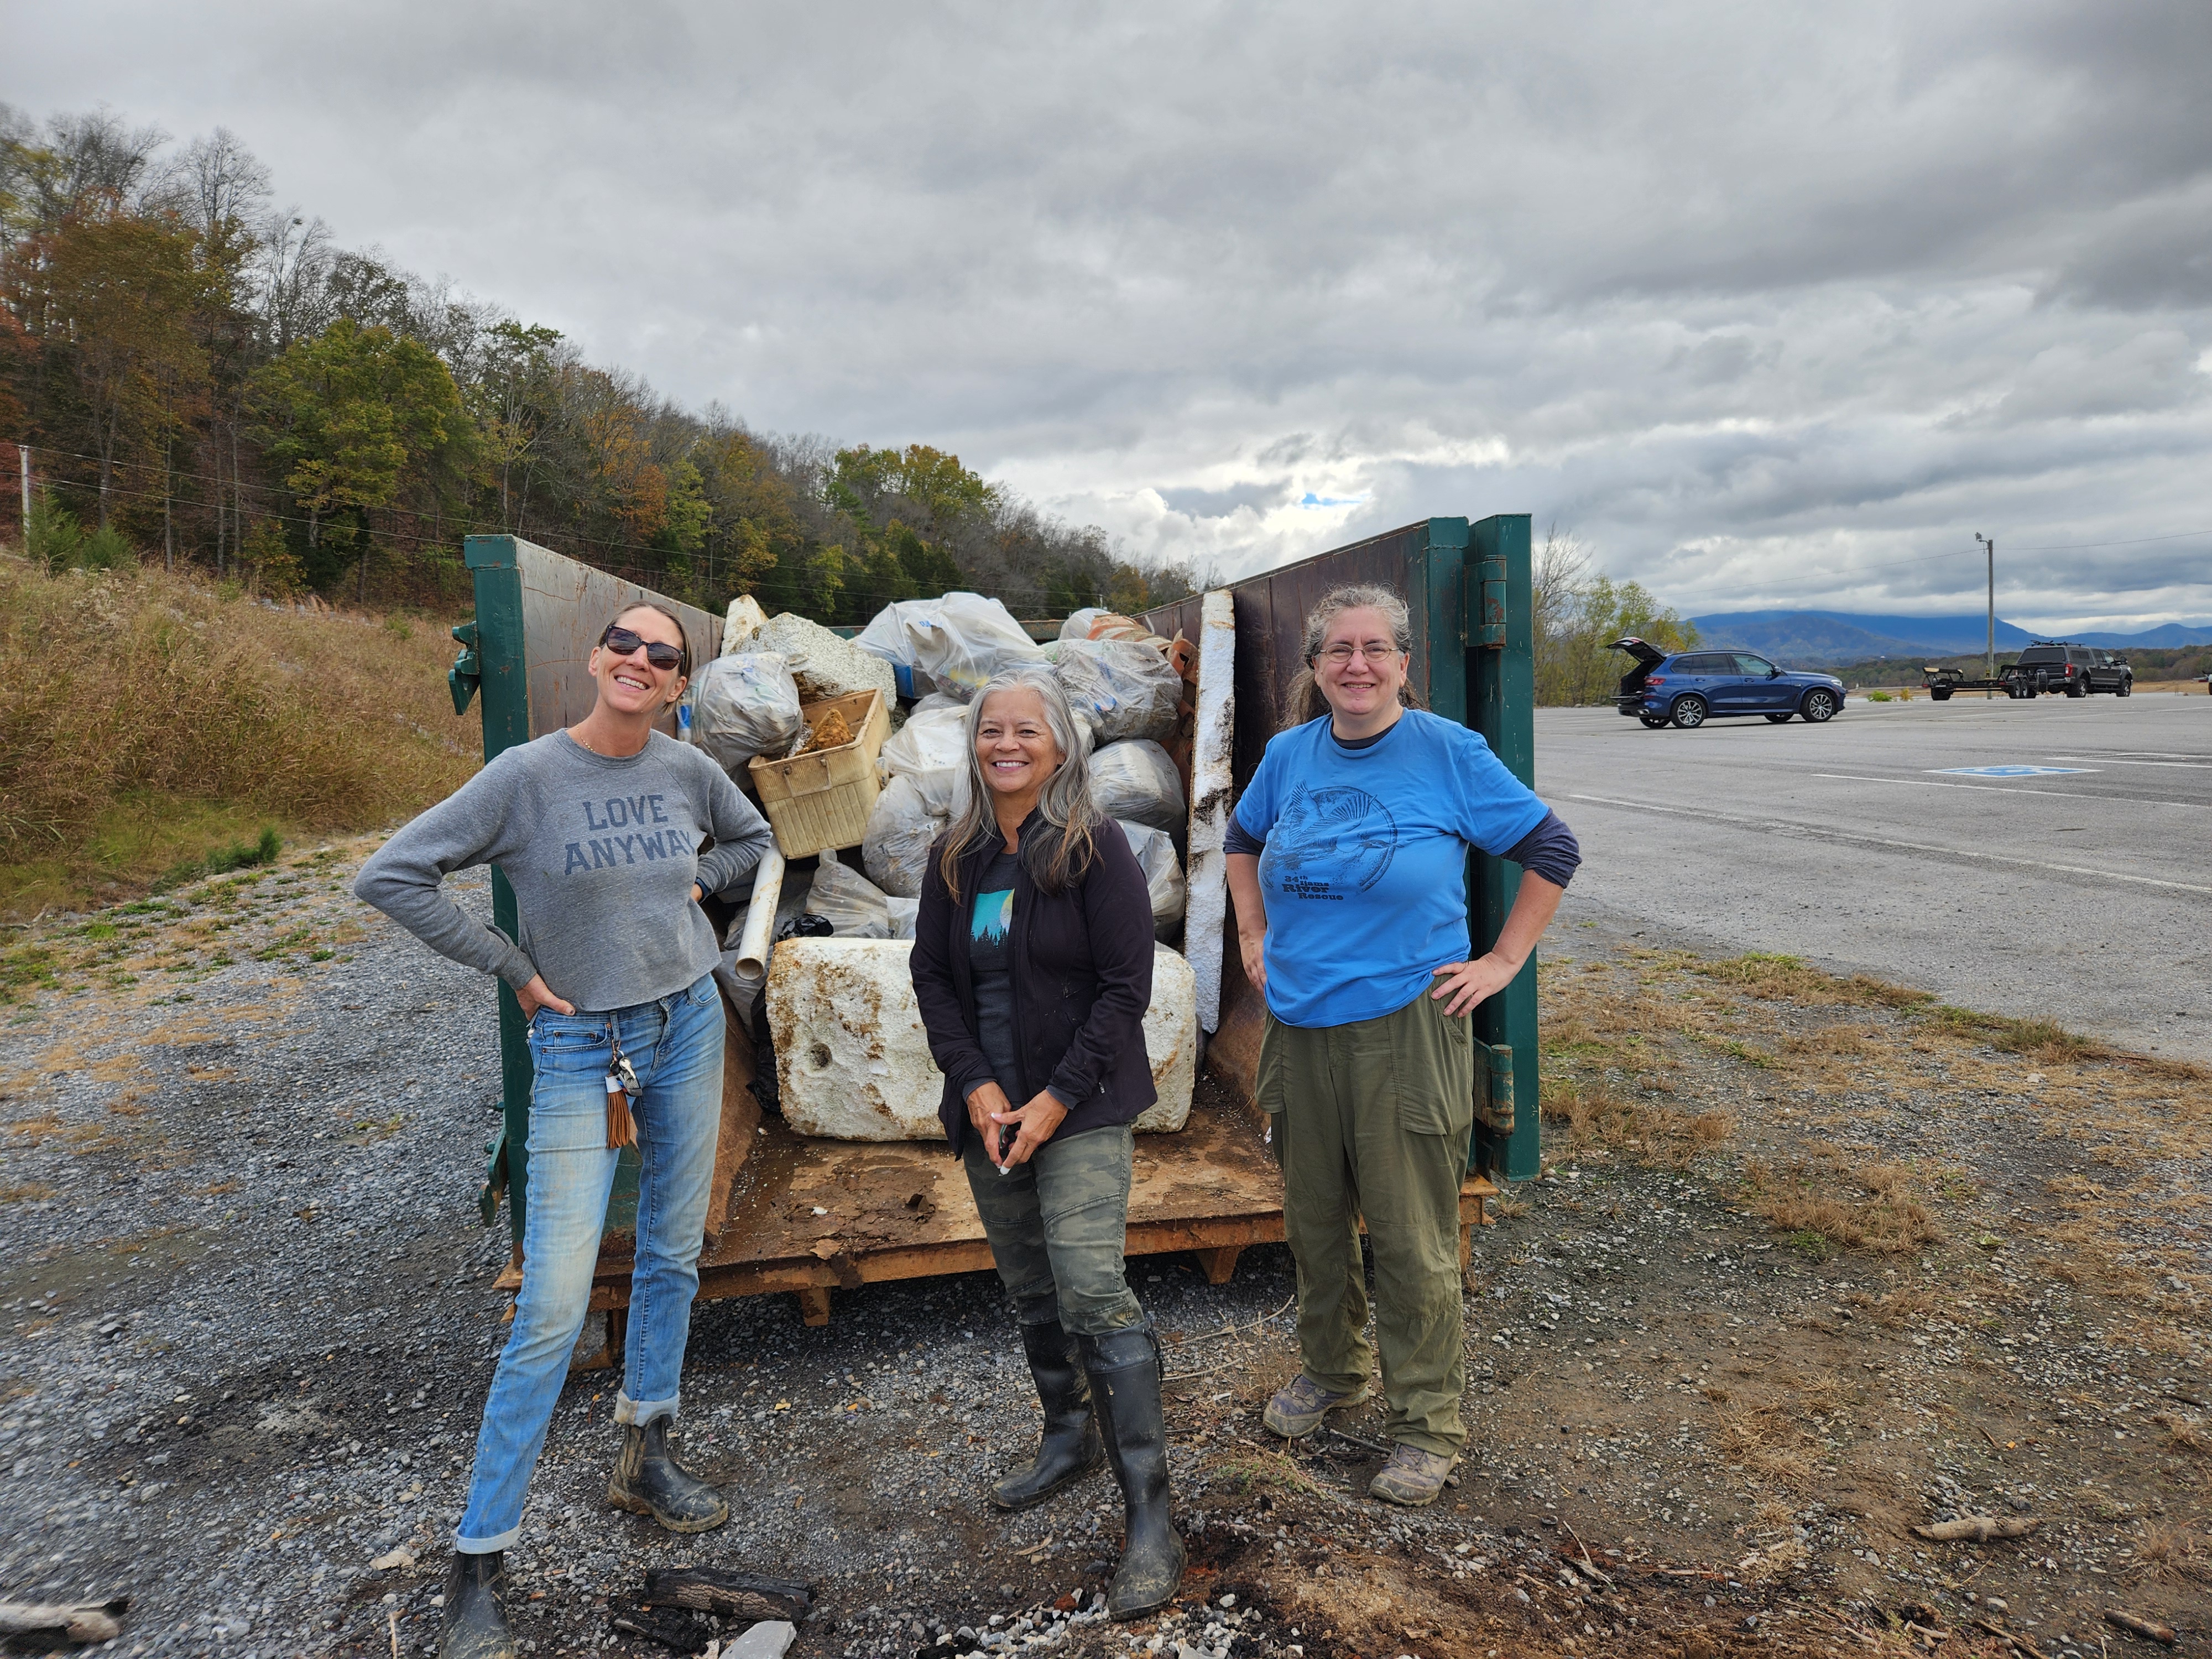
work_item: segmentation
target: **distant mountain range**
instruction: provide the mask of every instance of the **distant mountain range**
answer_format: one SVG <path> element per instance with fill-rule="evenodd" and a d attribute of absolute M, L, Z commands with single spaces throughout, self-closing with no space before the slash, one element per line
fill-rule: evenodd
<path fill-rule="evenodd" d="M 1844 665 L 1883 657 L 1962 655 L 1985 650 L 1988 636 L 1986 615 L 1929 617 L 1799 611 L 1762 611 L 1690 617 L 1705 645 L 1748 648 L 1791 666 Z M 2013 652 L 2039 638 L 2060 638 L 2112 648 L 2170 648 L 2212 643 L 2212 627 L 2170 623 L 2135 634 L 2105 632 L 2035 633 L 1999 618 L 1996 625 L 1996 646 L 1999 652 Z"/>

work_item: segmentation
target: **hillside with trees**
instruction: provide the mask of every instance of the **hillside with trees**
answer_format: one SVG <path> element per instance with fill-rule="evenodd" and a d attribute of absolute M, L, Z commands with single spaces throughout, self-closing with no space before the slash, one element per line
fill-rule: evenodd
<path fill-rule="evenodd" d="M 277 204 L 270 168 L 222 129 L 182 144 L 106 112 L 33 121 L 0 105 L 0 443 L 28 442 L 38 493 L 28 525 L 19 526 L 16 489 L 0 496 L 0 538 L 22 538 L 51 567 L 112 565 L 143 554 L 278 594 L 307 591 L 361 605 L 449 604 L 466 593 L 460 541 L 469 532 L 510 532 L 693 602 L 719 608 L 738 592 L 830 623 L 862 623 L 888 601 L 958 586 L 995 595 L 1020 615 L 1059 614 L 1095 602 L 1129 611 L 1187 591 L 1188 574 L 1121 558 L 1101 531 L 1055 520 L 927 444 L 879 448 L 763 434 L 719 405 L 684 410 L 622 368 L 595 365 L 556 331 L 397 267 L 377 250 L 343 247 L 324 219 Z"/>

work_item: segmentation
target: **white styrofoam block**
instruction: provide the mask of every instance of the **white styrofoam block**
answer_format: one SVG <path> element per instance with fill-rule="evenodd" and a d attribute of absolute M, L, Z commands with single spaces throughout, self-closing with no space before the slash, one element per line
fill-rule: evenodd
<path fill-rule="evenodd" d="M 887 708 L 896 696 L 896 678 L 890 664 L 806 618 L 790 613 L 780 613 L 760 625 L 751 649 L 782 653 L 806 702 L 818 701 L 872 688 L 882 692 Z"/>
<path fill-rule="evenodd" d="M 721 648 L 724 654 L 759 648 L 749 643 L 768 621 L 766 612 L 750 595 L 739 595 L 732 600 L 727 610 Z"/>
<path fill-rule="evenodd" d="M 783 1115 L 794 1132 L 842 1140 L 936 1139 L 944 1133 L 938 1115 L 944 1079 L 933 1061 L 911 984 L 909 941 L 802 938 L 778 941 L 765 988 Z M 1177 1131 L 1186 1123 L 1195 1080 L 1198 1042 L 1194 980 L 1188 963 L 1166 947 L 1156 947 L 1152 1002 L 1144 1019 L 1144 1035 L 1158 1100 L 1136 1122 L 1139 1132 Z"/>
<path fill-rule="evenodd" d="M 797 1638 L 796 1626 L 787 1620 L 763 1620 L 751 1625 L 741 1635 L 720 1647 L 720 1659 L 781 1659 Z"/>
<path fill-rule="evenodd" d="M 1202 600 L 1195 722 L 1191 763 L 1191 805 L 1188 824 L 1184 950 L 1195 976 L 1197 1023 L 1210 1034 L 1218 1028 L 1224 950 L 1228 948 L 1224 839 L 1232 803 L 1235 708 L 1233 596 L 1227 589 L 1206 592 Z"/>

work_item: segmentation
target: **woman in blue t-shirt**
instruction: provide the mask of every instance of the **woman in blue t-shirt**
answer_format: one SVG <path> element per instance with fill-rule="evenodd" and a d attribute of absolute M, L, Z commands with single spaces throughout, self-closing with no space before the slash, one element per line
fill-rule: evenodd
<path fill-rule="evenodd" d="M 1554 912 L 1580 857 L 1571 832 L 1496 759 L 1480 733 L 1413 707 L 1407 678 L 1411 628 L 1404 599 L 1384 586 L 1333 590 L 1308 617 L 1288 724 L 1273 740 L 1232 816 L 1225 843 L 1243 970 L 1268 1005 L 1257 1083 L 1284 1174 L 1285 1233 L 1297 1264 L 1301 1371 L 1266 1407 L 1267 1426 L 1291 1438 L 1312 1432 L 1329 1411 L 1367 1397 L 1375 1356 L 1363 1332 L 1368 1312 L 1357 1225 L 1364 1215 L 1375 1253 L 1377 1333 L 1393 1453 L 1369 1487 L 1375 1498 L 1412 1506 L 1433 1502 L 1465 1443 L 1459 1407 L 1465 1383 L 1458 1205 L 1473 1128 L 1474 1073 L 1470 1011 L 1514 980 Z M 1521 865 L 1516 902 L 1492 950 L 1472 957 L 1464 875 L 1470 846 Z"/>

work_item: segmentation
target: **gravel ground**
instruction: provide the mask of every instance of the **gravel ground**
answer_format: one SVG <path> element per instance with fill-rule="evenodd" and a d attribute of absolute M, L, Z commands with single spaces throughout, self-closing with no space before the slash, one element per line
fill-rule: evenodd
<path fill-rule="evenodd" d="M 1036 1407 L 994 1277 L 977 1273 L 841 1292 L 830 1326 L 809 1330 L 784 1297 L 702 1305 L 686 1376 L 686 1455 L 732 1497 L 729 1528 L 681 1540 L 603 1505 L 613 1379 L 580 1372 L 562 1395 L 514 1567 L 519 1630 L 530 1652 L 665 1653 L 613 1627 L 648 1566 L 702 1564 L 807 1579 L 819 1593 L 793 1652 L 809 1656 L 1008 1653 L 1346 1656 L 1905 1651 L 1905 1619 L 1950 1630 L 1949 1653 L 2099 1654 L 2124 1641 L 2100 1613 L 2120 1606 L 2181 1626 L 2181 1651 L 2209 1653 L 2207 1273 L 2203 1079 L 2091 1053 L 2005 1050 L 2008 1037 L 1806 975 L 1725 972 L 1597 927 L 1559 937 L 1546 981 L 1549 1169 L 1480 1237 L 1468 1292 L 1473 1454 L 1443 1504 L 1410 1516 L 1366 1501 L 1381 1415 L 1369 1407 L 1288 1450 L 1257 1427 L 1257 1409 L 1292 1365 L 1285 1253 L 1248 1250 L 1231 1285 L 1209 1287 L 1184 1256 L 1134 1261 L 1131 1279 L 1169 1340 L 1173 1470 L 1194 1563 L 1183 1600 L 1162 1620 L 1112 1627 L 1092 1613 L 1116 1548 L 1120 1506 L 1103 1474 L 1025 1516 L 996 1516 L 982 1488 L 1033 1441 Z M 363 843 L 95 916 L 40 925 L 10 951 L 0 1108 L 7 1129 L 0 1310 L 15 1338 L 0 1384 L 0 1588 L 13 1596 L 136 1596 L 118 1652 L 412 1654 L 434 1646 L 438 1576 L 498 1343 L 506 1231 L 480 1226 L 473 1202 L 496 1111 L 495 1019 L 485 987 L 356 907 L 343 891 Z M 1957 1513 L 2033 1516 L 2042 1528 L 2017 1543 L 1933 1545 L 1909 1528 Z"/>

